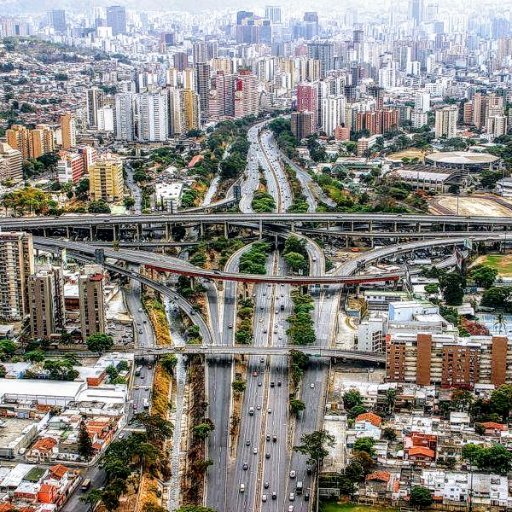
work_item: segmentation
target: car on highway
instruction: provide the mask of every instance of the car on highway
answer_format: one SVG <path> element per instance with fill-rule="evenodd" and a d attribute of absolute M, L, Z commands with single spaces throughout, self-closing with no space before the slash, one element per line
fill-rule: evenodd
<path fill-rule="evenodd" d="M 250 446 L 251 442 L 250 440 L 246 440 L 245 444 L 247 445 L 245 446 Z"/>
<path fill-rule="evenodd" d="M 261 405 L 259 404 L 256 406 L 257 410 L 261 410 Z"/>
<path fill-rule="evenodd" d="M 310 499 L 310 495 L 309 493 L 305 493 L 304 496 L 304 501 L 308 502 Z"/>
<path fill-rule="evenodd" d="M 266 441 L 270 441 L 270 435 L 267 434 L 266 437 Z"/>
<path fill-rule="evenodd" d="M 261 387 L 262 386 L 262 382 L 260 380 L 258 383 L 258 387 Z"/>
<path fill-rule="evenodd" d="M 245 486 L 242 482 L 242 484 L 240 484 L 239 492 L 242 493 L 245 491 Z"/>
<path fill-rule="evenodd" d="M 313 390 L 315 387 L 315 383 L 311 383 L 310 386 Z"/>
<path fill-rule="evenodd" d="M 274 443 L 277 442 L 277 437 L 275 434 L 272 439 L 272 440 Z"/>
<path fill-rule="evenodd" d="M 257 377 L 258 376 L 258 372 L 257 371 L 253 371 L 253 374 L 252 372 L 253 377 Z"/>
<path fill-rule="evenodd" d="M 265 482 L 264 483 L 264 488 L 267 489 L 269 488 L 269 482 L 267 481 Z"/>
<path fill-rule="evenodd" d="M 294 506 L 292 505 L 291 504 L 288 508 L 288 512 L 293 512 L 294 510 Z"/>
<path fill-rule="evenodd" d="M 275 383 L 276 382 L 272 381 L 271 380 L 270 385 L 271 388 L 275 387 Z"/>
<path fill-rule="evenodd" d="M 253 414 L 254 416 L 254 407 L 250 407 L 248 413 L 248 414 L 252 416 Z"/>
<path fill-rule="evenodd" d="M 289 474 L 290 478 L 293 479 L 296 477 L 296 472 L 295 470 L 291 470 Z"/>
<path fill-rule="evenodd" d="M 257 447 L 254 447 L 253 450 L 253 454 L 257 454 L 258 452 L 258 451 Z"/>
<path fill-rule="evenodd" d="M 282 384 L 281 381 L 278 381 L 277 383 L 278 387 L 281 387 Z"/>
<path fill-rule="evenodd" d="M 264 494 L 262 496 L 262 501 L 265 502 L 267 501 L 267 496 L 268 495 Z"/>
<path fill-rule="evenodd" d="M 267 412 L 269 413 L 267 414 L 271 414 L 272 413 L 272 409 L 270 407 Z"/>
<path fill-rule="evenodd" d="M 274 490 L 274 492 L 272 492 L 272 500 L 276 500 L 277 498 L 277 494 Z"/>
<path fill-rule="evenodd" d="M 270 455 L 271 456 L 269 452 L 268 451 L 265 455 L 266 460 L 267 459 L 270 459 Z"/>
<path fill-rule="evenodd" d="M 295 494 L 294 492 L 290 492 L 289 495 L 289 501 L 294 501 L 295 499 Z"/>
<path fill-rule="evenodd" d="M 244 463 L 242 467 L 244 469 L 242 470 L 247 470 L 248 468 L 248 464 L 246 463 Z"/>
<path fill-rule="evenodd" d="M 229 324 L 228 327 L 228 329 L 232 329 L 233 328 L 233 324 Z"/>

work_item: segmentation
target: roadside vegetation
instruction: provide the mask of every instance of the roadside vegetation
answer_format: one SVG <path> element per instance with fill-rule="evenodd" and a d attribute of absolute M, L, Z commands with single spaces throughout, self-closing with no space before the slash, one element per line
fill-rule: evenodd
<path fill-rule="evenodd" d="M 264 241 L 253 242 L 250 250 L 243 253 L 240 259 L 239 268 L 239 272 L 246 274 L 266 274 L 266 263 L 270 248 L 270 244 Z"/>

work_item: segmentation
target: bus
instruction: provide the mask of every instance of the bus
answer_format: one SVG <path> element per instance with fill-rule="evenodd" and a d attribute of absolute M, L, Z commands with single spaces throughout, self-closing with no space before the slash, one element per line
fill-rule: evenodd
<path fill-rule="evenodd" d="M 89 478 L 85 478 L 81 485 L 81 491 L 84 492 L 88 490 L 91 484 L 91 480 Z"/>
<path fill-rule="evenodd" d="M 137 368 L 136 366 L 135 374 L 136 376 L 140 376 L 142 371 L 142 366 L 138 366 Z"/>

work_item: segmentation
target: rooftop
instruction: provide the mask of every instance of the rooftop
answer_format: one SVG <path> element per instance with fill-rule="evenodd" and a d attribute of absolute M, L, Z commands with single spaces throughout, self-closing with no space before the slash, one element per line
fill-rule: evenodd
<path fill-rule="evenodd" d="M 469 152 L 459 151 L 454 151 L 452 152 L 438 152 L 429 154 L 425 157 L 429 161 L 437 163 L 460 165 L 477 165 L 488 164 L 496 162 L 499 158 L 493 155 L 486 153 Z"/>

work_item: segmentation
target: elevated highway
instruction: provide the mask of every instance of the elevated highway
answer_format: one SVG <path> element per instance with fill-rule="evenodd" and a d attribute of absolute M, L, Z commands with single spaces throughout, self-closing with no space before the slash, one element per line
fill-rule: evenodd
<path fill-rule="evenodd" d="M 348 275 L 292 276 L 275 276 L 233 273 L 214 270 L 202 269 L 194 266 L 177 258 L 145 251 L 138 251 L 126 249 L 115 250 L 101 247 L 106 258 L 125 261 L 129 263 L 146 266 L 162 272 L 168 272 L 176 274 L 215 280 L 255 283 L 264 283 L 301 285 L 318 284 L 356 284 L 372 282 L 393 282 L 399 280 L 400 275 L 396 273 L 390 274 L 384 273 L 380 274 L 352 276 Z M 89 256 L 95 256 L 97 247 L 89 244 L 56 239 L 34 237 L 34 243 L 37 248 L 49 250 L 56 248 L 65 249 L 68 253 L 83 254 Z"/>
<path fill-rule="evenodd" d="M 463 232 L 476 234 L 512 229 L 512 217 L 494 217 L 443 215 L 437 216 L 427 215 L 339 213 L 253 213 L 249 215 L 241 213 L 162 213 L 145 215 L 86 215 L 65 215 L 58 217 L 0 217 L 0 229 L 5 230 L 40 230 L 61 228 L 87 229 L 91 227 L 142 226 L 234 224 L 256 223 L 260 225 L 283 225 L 293 230 L 297 225 L 311 223 L 317 228 L 321 225 L 327 228 L 337 226 L 348 232 L 360 231 L 365 232 L 400 232 L 400 229 L 406 229 L 412 232 L 421 232 L 421 230 Z"/>

